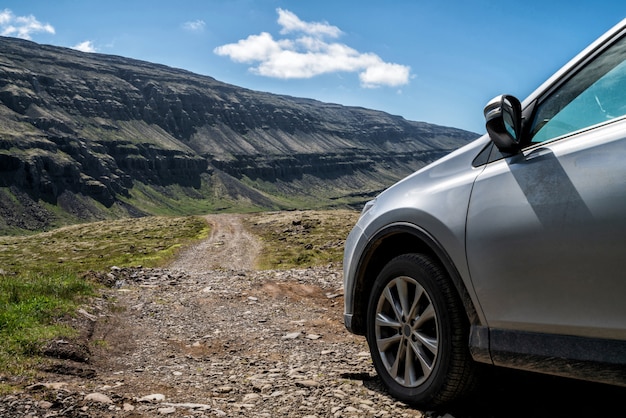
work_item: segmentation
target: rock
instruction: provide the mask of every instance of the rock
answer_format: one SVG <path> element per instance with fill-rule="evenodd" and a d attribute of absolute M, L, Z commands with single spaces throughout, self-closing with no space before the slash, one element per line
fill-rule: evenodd
<path fill-rule="evenodd" d="M 84 316 L 90 320 L 92 321 L 96 321 L 97 320 L 97 316 L 88 313 L 88 312 L 81 308 L 82 309 L 78 309 L 77 312 L 78 313 Z"/>
<path fill-rule="evenodd" d="M 142 397 L 137 400 L 139 402 L 161 402 L 165 400 L 165 395 L 156 393 L 154 394 L 147 395 Z"/>
<path fill-rule="evenodd" d="M 40 401 L 38 404 L 39 407 L 43 409 L 51 409 L 54 404 L 50 402 L 46 401 Z"/>
<path fill-rule="evenodd" d="M 231 386 L 221 386 L 217 388 L 216 387 L 216 392 L 219 393 L 230 393 L 234 391 L 234 388 Z"/>
<path fill-rule="evenodd" d="M 50 382 L 48 383 L 38 383 L 29 386 L 25 388 L 29 390 L 34 390 L 49 389 L 58 390 L 68 385 L 68 383 L 66 382 Z"/>
<path fill-rule="evenodd" d="M 256 393 L 251 393 L 244 395 L 242 402 L 247 403 L 254 401 L 255 401 L 261 398 L 261 395 L 260 395 Z"/>
<path fill-rule="evenodd" d="M 310 388 L 315 388 L 321 386 L 320 382 L 319 382 L 315 380 L 300 380 L 295 382 L 295 385 L 299 387 Z"/>
<path fill-rule="evenodd" d="M 107 395 L 100 393 L 89 393 L 91 394 L 87 394 L 84 398 L 85 401 L 90 401 L 100 403 L 111 404 L 114 402 Z"/>

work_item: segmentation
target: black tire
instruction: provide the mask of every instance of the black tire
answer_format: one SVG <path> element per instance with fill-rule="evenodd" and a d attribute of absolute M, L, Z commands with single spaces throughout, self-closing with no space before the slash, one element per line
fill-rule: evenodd
<path fill-rule="evenodd" d="M 464 395 L 473 387 L 477 367 L 471 358 L 468 344 L 469 324 L 456 290 L 444 270 L 430 258 L 421 254 L 405 254 L 395 258 L 386 265 L 375 280 L 370 297 L 367 315 L 367 339 L 375 369 L 392 396 L 402 401 L 425 408 L 434 408 L 451 403 Z"/>

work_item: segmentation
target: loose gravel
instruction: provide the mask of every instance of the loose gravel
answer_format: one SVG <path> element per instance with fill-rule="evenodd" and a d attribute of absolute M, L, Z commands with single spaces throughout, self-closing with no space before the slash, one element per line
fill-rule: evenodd
<path fill-rule="evenodd" d="M 0 404 L 0 417 L 30 416 L 105 417 L 116 416 L 137 417 L 166 415 L 177 417 L 241 416 L 246 417 L 338 417 L 349 416 L 396 417 L 423 417 L 422 413 L 390 398 L 376 380 L 364 339 L 349 335 L 341 322 L 342 298 L 341 275 L 336 266 L 299 270 L 277 271 L 217 270 L 193 274 L 175 270 L 113 269 L 108 276 L 114 286 L 82 311 L 83 320 L 94 322 L 89 359 L 85 362 L 64 360 L 47 379 L 26 388 L 23 393 L 5 397 Z"/>

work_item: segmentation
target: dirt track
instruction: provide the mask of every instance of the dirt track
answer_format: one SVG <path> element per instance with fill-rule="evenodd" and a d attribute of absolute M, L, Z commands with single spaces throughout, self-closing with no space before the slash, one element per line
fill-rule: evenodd
<path fill-rule="evenodd" d="M 242 224 L 241 220 L 244 215 L 234 214 L 217 214 L 204 217 L 211 226 L 210 236 L 205 240 L 183 252 L 175 262 L 169 267 L 174 270 L 180 270 L 190 273 L 200 273 L 217 269 L 239 269 L 250 270 L 254 269 L 254 262 L 261 248 L 261 244 L 258 239 L 247 231 Z"/>

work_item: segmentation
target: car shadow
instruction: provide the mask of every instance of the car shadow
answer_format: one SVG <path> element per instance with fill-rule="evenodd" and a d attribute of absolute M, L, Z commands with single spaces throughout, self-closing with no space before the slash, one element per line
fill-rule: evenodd
<path fill-rule="evenodd" d="M 493 368 L 488 371 L 486 379 L 471 398 L 434 416 L 449 414 L 456 418 L 540 418 L 603 417 L 626 416 L 626 388 L 602 384 L 514 370 Z"/>
<path fill-rule="evenodd" d="M 626 416 L 626 388 L 515 370 L 490 367 L 487 371 L 485 378 L 472 396 L 455 405 L 432 411 L 423 411 L 424 417 L 437 418 L 564 418 L 580 417 L 591 418 Z M 382 382 L 376 374 L 359 373 L 343 377 L 362 381 L 365 387 L 371 390 L 388 395 Z"/>

